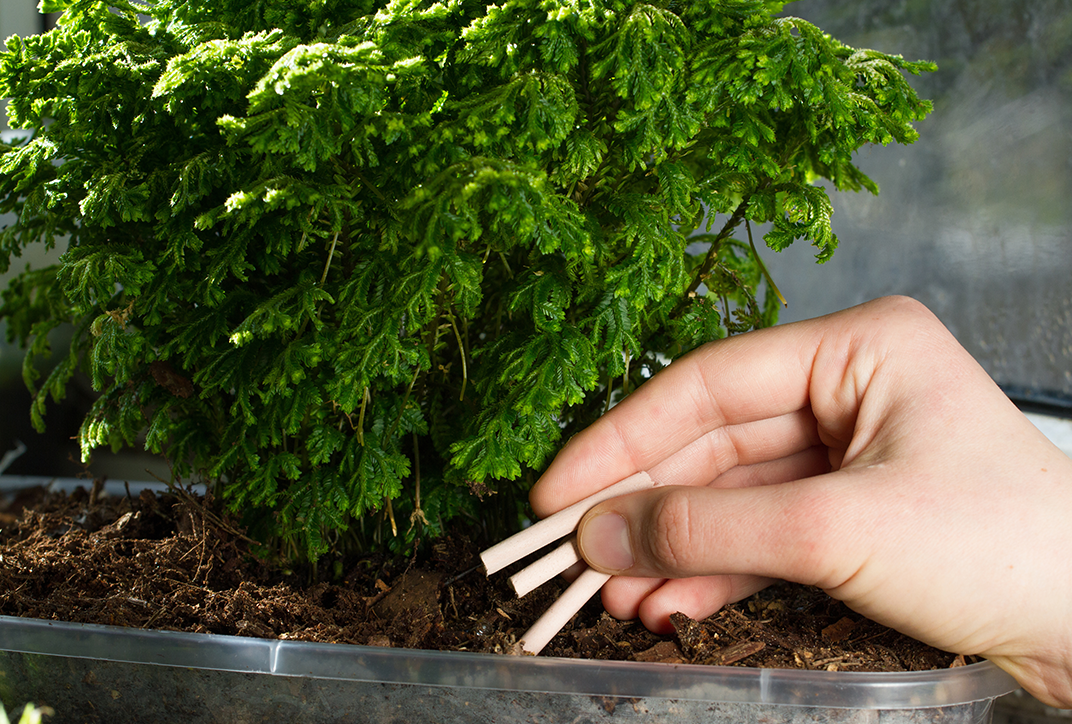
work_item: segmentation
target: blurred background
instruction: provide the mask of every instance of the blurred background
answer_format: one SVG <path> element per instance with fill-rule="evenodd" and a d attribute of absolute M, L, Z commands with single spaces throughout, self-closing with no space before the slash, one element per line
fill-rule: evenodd
<path fill-rule="evenodd" d="M 813 252 L 805 245 L 765 256 L 771 273 L 790 303 L 782 321 L 812 317 L 890 293 L 908 294 L 927 304 L 1011 395 L 1067 408 L 1072 400 L 1072 4 L 1064 0 L 800 0 L 787 6 L 786 12 L 808 19 L 847 44 L 937 62 L 939 71 L 912 80 L 921 96 L 934 100 L 934 114 L 916 125 L 922 136 L 915 145 L 863 148 L 857 162 L 881 187 L 880 195 L 832 193 L 835 210 L 833 223 L 842 245 L 825 268 L 808 265 Z"/>
<path fill-rule="evenodd" d="M 66 399 L 59 403 L 50 403 L 46 417 L 47 431 L 42 435 L 32 428 L 29 414 L 31 398 L 22 379 L 23 351 L 6 343 L 6 330 L 0 321 L 0 458 L 9 451 L 26 449 L 0 472 L 9 476 L 102 476 L 116 480 L 151 481 L 158 477 L 169 478 L 169 470 L 164 460 L 140 451 L 125 451 L 116 455 L 107 450 L 95 451 L 93 464 L 88 467 L 79 462 L 79 448 L 74 439 L 84 416 L 92 403 L 93 393 L 87 381 L 70 390 Z M 57 16 L 39 14 L 37 0 L 0 0 L 0 39 L 41 33 L 53 27 Z M 0 277 L 0 289 L 6 289 L 10 279 L 28 266 L 40 267 L 55 262 L 64 249 L 58 248 L 46 254 L 41 248 L 12 259 L 10 271 Z M 0 114 L 0 132 L 6 140 L 19 132 L 8 129 L 6 113 Z M 12 217 L 0 215 L 0 228 L 12 222 Z M 62 349 L 59 332 L 53 348 Z"/>
<path fill-rule="evenodd" d="M 74 475 L 82 469 L 71 457 L 77 458 L 77 445 L 70 439 L 77 433 L 80 422 L 77 416 L 78 401 L 73 400 L 50 409 L 47 417 L 50 428 L 46 434 L 38 434 L 30 423 L 29 412 L 30 396 L 22 380 L 22 350 L 7 344 L 5 326 L 0 321 L 0 455 L 25 445 L 25 451 L 3 472 L 10 474 Z M 0 0 L 0 38 L 39 33 L 47 29 L 49 18 L 38 13 L 36 0 Z M 6 289 L 10 279 L 27 265 L 42 266 L 56 260 L 61 250 L 57 249 L 47 256 L 42 249 L 12 260 L 10 271 L 0 277 L 0 289 Z M 0 121 L 0 132 L 7 142 L 11 137 L 5 113 Z M 13 220 L 9 215 L 0 216 L 0 225 L 5 226 Z"/>

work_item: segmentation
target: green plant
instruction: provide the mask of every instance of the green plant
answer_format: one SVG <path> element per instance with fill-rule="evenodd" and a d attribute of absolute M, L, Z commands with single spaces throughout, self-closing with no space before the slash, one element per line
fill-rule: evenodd
<path fill-rule="evenodd" d="M 560 443 L 672 358 L 710 339 L 774 322 L 778 295 L 757 254 L 750 223 L 773 222 L 763 239 L 775 251 L 807 238 L 825 261 L 837 245 L 822 177 L 841 189 L 878 189 L 851 161 L 861 144 L 915 141 L 912 123 L 930 112 L 903 77 L 933 66 L 843 45 L 801 19 L 775 17 L 785 3 L 760 0 L 637 3 L 612 0 L 395 1 L 349 0 L 42 0 L 43 11 L 63 11 L 58 28 L 42 36 L 10 39 L 0 61 L 0 94 L 9 98 L 11 126 L 33 131 L 0 155 L 0 209 L 18 214 L 0 236 L 2 266 L 29 244 L 67 244 L 59 265 L 23 273 L 7 290 L 1 310 L 11 336 L 28 347 L 24 378 L 36 395 L 33 422 L 41 426 L 48 396 L 59 399 L 78 370 L 85 370 L 100 394 L 80 430 L 81 450 L 139 444 L 169 457 L 177 476 L 201 475 L 219 483 L 225 500 L 296 554 L 318 557 L 357 519 L 366 534 L 388 521 L 411 538 L 460 513 L 478 519 L 488 508 L 475 497 L 498 490 L 495 520 L 513 526 L 525 485 Z M 71 345 L 42 381 L 36 360 L 51 354 L 49 332 L 71 324 Z"/>
<path fill-rule="evenodd" d="M 43 717 L 55 714 L 49 707 L 36 708 L 31 704 L 26 704 L 15 724 L 41 724 Z M 2 704 L 0 704 L 0 724 L 10 724 L 10 720 Z"/>

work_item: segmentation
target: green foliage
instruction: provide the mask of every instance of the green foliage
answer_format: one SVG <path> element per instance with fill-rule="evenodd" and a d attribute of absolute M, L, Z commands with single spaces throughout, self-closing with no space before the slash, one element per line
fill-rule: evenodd
<path fill-rule="evenodd" d="M 838 245 L 821 177 L 840 189 L 878 189 L 851 161 L 862 144 L 914 141 L 913 123 L 930 111 L 904 79 L 933 66 L 843 45 L 802 20 L 779 16 L 783 2 L 740 0 L 648 4 L 606 0 L 420 1 L 294 0 L 46 0 L 45 10 L 63 11 L 58 28 L 42 36 L 10 38 L 0 60 L 0 95 L 9 98 L 11 126 L 32 130 L 28 140 L 0 149 L 0 209 L 18 216 L 0 235 L 0 267 L 32 243 L 67 244 L 58 267 L 28 272 L 12 282 L 0 311 L 12 336 L 29 347 L 25 379 L 37 396 L 32 417 L 41 426 L 48 395 L 58 399 L 81 368 L 100 393 L 80 432 L 81 451 L 138 444 L 169 457 L 178 476 L 203 475 L 218 482 L 227 501 L 291 554 L 316 558 L 356 521 L 366 536 L 386 519 L 405 541 L 438 532 L 450 517 L 484 510 L 474 495 L 498 490 L 509 527 L 521 489 L 568 437 L 665 363 L 709 339 L 774 322 L 778 301 L 751 239 L 751 225 L 773 221 L 764 241 L 775 250 L 806 238 L 825 261 Z M 43 382 L 35 360 L 50 355 L 48 332 L 63 322 L 74 326 L 71 344 Z"/>
<path fill-rule="evenodd" d="M 46 707 L 37 708 L 30 704 L 26 704 L 21 711 L 18 719 L 16 720 L 16 724 L 41 724 L 43 717 L 53 715 L 54 711 L 50 708 Z M 0 724 L 10 724 L 10 720 L 3 705 L 0 703 Z"/>

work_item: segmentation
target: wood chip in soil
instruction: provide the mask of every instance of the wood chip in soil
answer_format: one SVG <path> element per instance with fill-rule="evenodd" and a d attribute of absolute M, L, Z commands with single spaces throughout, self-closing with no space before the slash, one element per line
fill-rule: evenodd
<path fill-rule="evenodd" d="M 314 572 L 280 570 L 255 557 L 239 526 L 218 513 L 213 501 L 178 492 L 161 495 L 145 492 L 135 497 L 102 497 L 97 489 L 66 494 L 34 490 L 0 506 L 0 615 L 156 629 L 304 641 L 491 653 L 507 653 L 565 585 L 557 581 L 517 600 L 506 581 L 525 561 L 488 579 L 479 568 L 479 546 L 459 530 L 434 543 L 420 557 L 400 559 L 378 554 L 342 561 L 324 561 Z M 788 584 L 777 584 L 700 622 L 677 613 L 672 636 L 656 636 L 634 621 L 621 622 L 605 614 L 596 596 L 544 650 L 546 656 L 611 660 L 855 671 L 908 671 L 937 669 L 966 663 L 964 658 L 929 647 L 859 616 L 818 589 Z"/>

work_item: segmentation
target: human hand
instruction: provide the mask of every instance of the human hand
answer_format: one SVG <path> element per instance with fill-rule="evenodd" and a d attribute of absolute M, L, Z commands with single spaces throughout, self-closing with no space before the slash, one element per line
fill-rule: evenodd
<path fill-rule="evenodd" d="M 605 608 L 616 618 L 640 618 L 651 630 L 667 632 L 671 612 L 702 618 L 778 579 L 818 586 L 867 617 L 945 650 L 989 657 L 1045 703 L 1072 707 L 1072 461 L 1031 425 L 933 315 L 913 300 L 889 297 L 822 318 L 750 333 L 709 344 L 674 362 L 567 444 L 531 492 L 536 515 L 546 516 L 640 470 L 647 470 L 662 487 L 604 502 L 587 513 L 578 530 L 579 549 L 591 567 L 616 575 L 602 588 Z"/>

